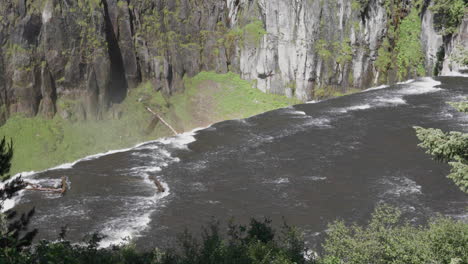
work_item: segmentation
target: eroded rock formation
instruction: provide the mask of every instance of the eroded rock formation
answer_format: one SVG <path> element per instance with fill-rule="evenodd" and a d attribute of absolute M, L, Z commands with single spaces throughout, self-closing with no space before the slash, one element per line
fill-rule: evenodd
<path fill-rule="evenodd" d="M 382 0 L 355 1 L 351 0 L 320 1 L 316 0 L 72 0 L 0 0 L 0 118 L 2 122 L 11 114 L 19 112 L 29 116 L 42 115 L 51 119 L 56 113 L 67 119 L 80 119 L 101 118 L 112 105 L 122 102 L 128 91 L 143 81 L 151 81 L 154 87 L 168 95 L 184 90 L 183 77 L 193 76 L 201 71 L 236 72 L 246 79 L 253 80 L 257 88 L 265 92 L 281 94 L 305 100 L 313 98 L 320 91 L 328 89 L 344 92 L 351 88 L 365 88 L 380 82 L 389 82 L 416 75 L 416 71 L 408 69 L 397 73 L 391 60 L 378 64 L 380 53 L 392 51 L 393 40 L 389 35 L 411 12 L 415 1 L 398 1 L 398 7 L 391 7 Z M 438 52 L 443 46 L 445 58 L 441 72 L 459 71 L 463 67 L 452 59 L 460 46 L 468 47 L 468 21 L 464 20 L 458 33 L 448 38 L 438 35 L 433 26 L 433 17 L 427 6 L 431 3 L 427 0 L 419 15 L 422 49 L 425 55 L 425 74 L 431 75 L 438 62 Z"/>

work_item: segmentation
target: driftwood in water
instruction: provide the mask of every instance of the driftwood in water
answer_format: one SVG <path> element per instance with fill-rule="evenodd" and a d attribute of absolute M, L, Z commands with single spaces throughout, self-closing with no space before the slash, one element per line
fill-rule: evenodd
<path fill-rule="evenodd" d="M 155 184 L 157 188 L 159 193 L 164 193 L 166 191 L 164 187 L 159 180 L 154 177 L 150 179 L 152 179 L 152 180 Z"/>
<path fill-rule="evenodd" d="M 67 192 L 68 187 L 66 179 L 66 177 L 62 176 L 61 179 L 61 193 L 62 195 L 65 194 L 66 190 Z"/>
<path fill-rule="evenodd" d="M 178 132 L 171 126 L 160 116 L 150 108 L 148 107 L 145 108 L 156 117 L 165 125 L 175 134 L 173 135 L 178 135 Z"/>
<path fill-rule="evenodd" d="M 61 187 L 59 188 L 51 188 L 41 187 L 40 185 L 27 182 L 25 182 L 26 185 L 31 187 L 32 188 L 27 188 L 24 190 L 35 191 L 52 192 L 64 194 L 67 190 L 67 184 L 66 179 L 67 178 L 63 177 L 61 179 Z"/>

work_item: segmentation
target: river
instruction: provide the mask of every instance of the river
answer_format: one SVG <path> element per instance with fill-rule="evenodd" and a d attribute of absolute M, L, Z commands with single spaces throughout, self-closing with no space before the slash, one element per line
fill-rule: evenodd
<path fill-rule="evenodd" d="M 101 244 L 105 246 L 133 237 L 137 244 L 146 247 L 171 245 L 185 228 L 196 232 L 215 218 L 225 223 L 232 217 L 244 223 L 251 217 L 269 217 L 279 226 L 284 220 L 302 229 L 308 242 L 313 246 L 323 235 L 328 223 L 336 219 L 364 223 L 376 205 L 383 202 L 399 206 L 411 221 L 420 222 L 439 213 L 467 219 L 468 198 L 446 176 L 449 172 L 448 165 L 435 162 L 420 148 L 412 126 L 434 127 L 446 130 L 468 131 L 468 117 L 450 107 L 444 102 L 461 100 L 468 95 L 468 78 L 456 77 L 441 77 L 436 79 L 424 78 L 409 83 L 377 88 L 348 96 L 276 110 L 242 120 L 225 121 L 204 129 L 169 138 L 142 144 L 134 148 L 91 157 L 47 171 L 26 175 L 27 180 L 48 185 L 59 182 L 62 175 L 68 177 L 71 188 L 63 198 L 59 195 L 33 192 L 23 193 L 16 206 L 17 210 L 24 211 L 34 206 L 37 210 L 31 226 L 39 228 L 38 239 L 56 240 L 62 226 L 68 226 L 67 239 L 80 242 L 85 234 L 98 231 L 107 236 Z M 169 191 L 159 195 L 149 177 L 158 177 Z"/>

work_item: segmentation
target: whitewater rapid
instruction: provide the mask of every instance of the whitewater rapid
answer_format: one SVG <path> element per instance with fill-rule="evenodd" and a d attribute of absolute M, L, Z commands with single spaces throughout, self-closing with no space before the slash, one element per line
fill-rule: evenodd
<path fill-rule="evenodd" d="M 200 131 L 216 131 L 211 126 L 206 128 L 199 128 L 180 135 L 142 143 L 130 148 L 115 150 L 93 155 L 40 172 L 28 172 L 15 175 L 15 177 L 21 175 L 30 181 L 45 184 L 56 184 L 58 179 L 44 178 L 35 179 L 35 175 L 56 171 L 74 169 L 78 164 L 95 160 L 115 154 L 131 152 L 130 156 L 136 160 L 141 160 L 142 164 L 134 164 L 120 173 L 139 179 L 149 188 L 154 189 L 154 195 L 133 199 L 128 197 L 120 198 L 128 210 L 110 218 L 99 224 L 99 231 L 107 237 L 102 241 L 101 246 L 106 247 L 113 244 L 125 243 L 130 239 L 139 237 L 147 231 L 152 221 L 152 215 L 163 208 L 164 204 L 170 197 L 174 197 L 179 190 L 168 182 L 174 176 L 168 175 L 160 176 L 165 170 L 182 159 L 175 154 L 179 150 L 190 152 L 189 145 L 197 141 L 197 136 Z M 284 118 L 284 122 L 291 122 L 291 125 L 284 126 L 278 129 L 279 124 L 272 122 L 265 126 L 259 131 L 249 131 L 242 137 L 249 143 L 242 147 L 250 149 L 254 152 L 264 146 L 310 130 L 324 131 L 334 129 L 338 120 L 354 114 L 378 108 L 393 108 L 407 105 L 409 96 L 441 92 L 444 90 L 438 86 L 442 83 L 431 78 L 423 78 L 416 80 L 412 80 L 392 86 L 383 86 L 370 88 L 360 93 L 349 96 L 362 98 L 358 102 L 348 103 L 333 103 L 341 102 L 339 98 L 326 100 L 326 104 L 331 105 L 321 112 L 308 111 L 303 104 L 274 111 L 275 119 Z M 398 197 L 408 194 L 420 195 L 421 187 L 411 179 L 403 180 L 399 178 L 382 180 L 378 183 L 389 188 L 381 197 Z M 281 175 L 276 178 L 263 180 L 263 184 L 270 184 L 278 188 L 286 188 L 294 183 L 293 177 L 286 175 Z M 211 190 L 201 178 L 190 185 L 191 189 L 201 193 Z M 87 217 L 86 208 L 70 208 L 66 207 L 62 215 L 75 214 L 80 217 Z M 157 194 L 155 184 L 150 180 L 156 173 L 167 191 L 162 194 Z M 208 163 L 210 159 L 206 157 L 203 161 L 193 165 L 192 171 L 202 171 L 215 164 Z M 305 178 L 311 182 L 325 183 L 331 180 L 328 176 L 320 175 L 310 175 Z M 5 209 L 10 209 L 20 202 L 24 195 L 24 190 L 18 197 L 5 203 Z M 216 155 L 221 156 L 227 153 L 237 151 L 226 147 L 215 151 Z M 237 120 L 243 127 L 253 127 L 253 119 Z M 252 119 L 268 118 L 274 113 L 265 113 Z M 211 199 L 207 202 L 214 205 L 220 204 L 219 199 Z M 350 150 L 358 147 L 359 143 L 352 143 L 347 146 Z M 79 179 L 71 179 L 70 187 L 74 189 L 74 181 Z M 307 103 L 313 106 L 321 102 L 311 101 Z M 60 196 L 51 196 L 44 199 L 58 199 Z M 101 199 L 115 199 L 112 197 L 101 197 Z M 231 170 L 228 166 L 223 170 Z M 390 88 L 384 92 L 378 91 Z M 91 197 L 87 199 L 98 199 Z M 371 94 L 366 92 L 376 92 Z"/>

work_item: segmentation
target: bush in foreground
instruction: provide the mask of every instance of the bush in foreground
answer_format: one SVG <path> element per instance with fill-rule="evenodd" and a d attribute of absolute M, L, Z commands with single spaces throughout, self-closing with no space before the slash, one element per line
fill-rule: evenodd
<path fill-rule="evenodd" d="M 84 245 L 77 245 L 66 241 L 54 242 L 41 241 L 36 247 L 21 250 L 2 248 L 0 252 L 1 263 L 48 263 L 91 264 L 95 263 L 170 264 L 232 264 L 243 263 L 304 264 L 308 263 L 321 264 L 364 263 L 430 263 L 453 264 L 468 263 L 468 224 L 443 217 L 434 218 L 427 226 L 415 226 L 403 221 L 399 209 L 383 205 L 377 208 L 368 224 L 364 226 L 348 225 L 340 221 L 331 224 L 321 251 L 321 256 L 310 254 L 298 229 L 285 225 L 279 232 L 273 229 L 269 220 L 259 221 L 252 219 L 249 226 L 230 224 L 225 232 L 221 232 L 219 223 L 212 224 L 203 230 L 199 239 L 186 232 L 179 238 L 179 246 L 175 249 L 155 250 L 144 252 L 138 251 L 133 244 L 118 247 L 98 248 L 100 237 L 96 235 L 91 236 Z"/>

